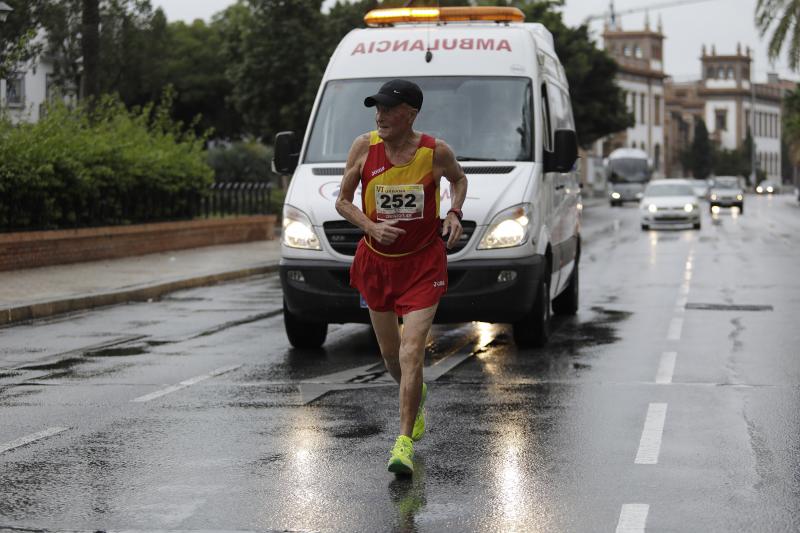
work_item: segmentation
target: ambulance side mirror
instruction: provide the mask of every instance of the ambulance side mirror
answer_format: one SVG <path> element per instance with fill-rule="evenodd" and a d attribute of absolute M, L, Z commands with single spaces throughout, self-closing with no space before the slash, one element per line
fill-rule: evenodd
<path fill-rule="evenodd" d="M 274 156 L 272 162 L 272 169 L 274 173 L 286 175 L 291 175 L 298 165 L 300 152 L 300 143 L 294 131 L 284 131 L 276 134 L 274 144 Z"/>
<path fill-rule="evenodd" d="M 545 172 L 554 172 L 565 173 L 572 170 L 578 157 L 578 149 L 577 136 L 574 130 L 563 129 L 555 130 L 554 143 L 554 149 L 552 152 L 544 151 L 544 162 Z"/>

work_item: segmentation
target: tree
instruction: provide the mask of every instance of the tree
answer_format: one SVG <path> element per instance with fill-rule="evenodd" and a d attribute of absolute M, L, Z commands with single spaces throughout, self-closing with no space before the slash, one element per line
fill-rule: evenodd
<path fill-rule="evenodd" d="M 784 45 L 788 39 L 788 57 L 789 67 L 796 71 L 800 65 L 800 0 L 758 0 L 755 13 L 756 25 L 762 37 L 768 33 L 770 28 L 775 26 L 768 46 L 768 56 L 773 60 L 779 57 Z"/>
<path fill-rule="evenodd" d="M 164 80 L 159 78 L 158 60 L 166 48 L 166 19 L 160 9 L 154 13 L 148 0 L 50 0 L 44 12 L 43 23 L 48 35 L 48 51 L 54 62 L 54 82 L 63 92 L 71 93 L 80 87 L 82 96 L 118 92 L 128 106 L 145 104 L 158 98 L 164 88 Z"/>
<path fill-rule="evenodd" d="M 697 120 L 695 124 L 694 138 L 690 148 L 690 167 L 695 178 L 702 179 L 707 178 L 711 172 L 713 157 L 712 149 L 707 128 L 703 120 Z"/>
<path fill-rule="evenodd" d="M 200 132 L 213 129 L 213 137 L 231 138 L 239 137 L 243 126 L 241 116 L 227 99 L 233 93 L 233 84 L 225 75 L 225 70 L 228 65 L 224 56 L 222 24 L 218 20 L 209 25 L 199 19 L 188 25 L 181 22 L 169 23 L 167 46 L 160 62 L 163 79 L 175 88 L 176 94 L 173 111 L 173 117 L 188 125 L 200 116 L 196 129 Z"/>
<path fill-rule="evenodd" d="M 569 84 L 575 122 L 581 146 L 587 148 L 597 140 L 609 134 L 623 130 L 634 125 L 633 118 L 627 109 L 622 91 L 616 84 L 615 80 L 618 69 L 616 62 L 604 51 L 597 48 L 589 35 L 587 25 L 582 25 L 576 28 L 571 28 L 565 25 L 561 14 L 553 10 L 552 6 L 560 3 L 535 3 L 515 2 L 526 13 L 526 20 L 541 22 L 553 33 L 556 51 L 565 69 Z"/>
<path fill-rule="evenodd" d="M 250 18 L 245 22 L 239 48 L 233 51 L 240 61 L 232 63 L 228 71 L 234 87 L 232 98 L 236 108 L 245 119 L 245 125 L 249 132 L 261 138 L 269 139 L 280 129 L 289 129 L 302 132 L 305 128 L 318 85 L 328 58 L 324 41 L 325 27 L 321 10 L 322 0 L 298 0 L 291 2 L 280 0 L 249 0 Z"/>
<path fill-rule="evenodd" d="M 788 143 L 790 161 L 796 166 L 800 164 L 800 87 L 794 91 L 788 94 L 784 99 L 783 128 L 784 137 Z"/>
<path fill-rule="evenodd" d="M 41 23 L 42 13 L 46 5 L 46 0 L 7 0 L 6 2 L 13 10 L 8 16 L 7 20 L 0 27 L 0 79 L 6 79 L 19 68 L 28 63 L 41 53 L 43 45 L 35 40 L 36 35 Z"/>
<path fill-rule="evenodd" d="M 82 0 L 81 11 L 82 20 L 81 33 L 81 48 L 83 64 L 83 74 L 81 90 L 81 96 L 91 102 L 97 99 L 100 94 L 100 81 L 98 69 L 99 65 L 100 49 L 100 11 L 99 0 Z"/>

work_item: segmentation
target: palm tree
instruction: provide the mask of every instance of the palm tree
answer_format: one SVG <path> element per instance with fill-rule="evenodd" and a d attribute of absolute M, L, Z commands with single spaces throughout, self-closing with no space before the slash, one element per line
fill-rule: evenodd
<path fill-rule="evenodd" d="M 774 24 L 774 30 L 769 41 L 768 53 L 771 60 L 778 57 L 788 36 L 789 40 L 788 58 L 790 69 L 797 71 L 800 66 L 800 0 L 758 0 L 755 13 L 756 25 L 763 37 Z"/>

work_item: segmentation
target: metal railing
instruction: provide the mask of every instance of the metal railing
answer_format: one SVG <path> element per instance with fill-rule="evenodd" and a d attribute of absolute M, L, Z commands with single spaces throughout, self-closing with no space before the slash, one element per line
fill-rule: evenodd
<path fill-rule="evenodd" d="M 222 182 L 212 184 L 206 191 L 190 191 L 175 193 L 147 190 L 132 191 L 122 196 L 115 195 L 90 197 L 62 195 L 57 216 L 52 216 L 53 209 L 39 198 L 24 199 L 1 207 L 4 216 L 0 218 L 16 222 L 0 225 L 0 233 L 19 231 L 30 231 L 124 225 L 218 217 L 269 214 L 278 214 L 282 207 L 279 195 L 273 194 L 274 184 L 258 182 Z"/>
<path fill-rule="evenodd" d="M 272 198 L 273 183 L 228 182 L 214 183 L 210 188 L 208 193 L 203 199 L 203 208 L 202 213 L 206 218 L 214 216 L 243 215 L 252 215 L 273 213 Z"/>

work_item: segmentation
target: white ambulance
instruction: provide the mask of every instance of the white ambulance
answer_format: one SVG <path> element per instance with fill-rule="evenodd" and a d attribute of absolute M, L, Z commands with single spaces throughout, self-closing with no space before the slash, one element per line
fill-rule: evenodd
<path fill-rule="evenodd" d="M 311 348 L 323 345 L 329 323 L 370 322 L 359 294 L 349 286 L 349 268 L 362 232 L 339 215 L 334 206 L 349 149 L 355 137 L 375 128 L 374 109 L 364 107 L 363 100 L 391 78 L 406 78 L 419 84 L 425 99 L 414 128 L 444 140 L 452 147 L 468 178 L 469 190 L 463 209 L 463 236 L 457 246 L 448 251 L 449 286 L 436 314 L 436 323 L 478 321 L 513 324 L 514 340 L 522 346 L 541 346 L 548 340 L 551 314 L 575 314 L 578 306 L 578 267 L 580 256 L 580 195 L 576 173 L 577 139 L 565 72 L 556 55 L 551 33 L 539 23 L 525 23 L 523 13 L 515 8 L 472 7 L 466 8 L 412 8 L 375 10 L 366 15 L 367 28 L 352 31 L 339 43 L 324 73 L 304 140 L 287 131 L 276 135 L 274 169 L 292 177 L 283 212 L 282 254 L 280 273 L 284 298 L 284 320 L 289 341 L 296 347 Z M 444 215 L 450 207 L 449 184 L 442 180 L 440 212 Z"/>

